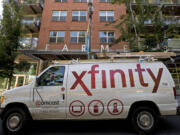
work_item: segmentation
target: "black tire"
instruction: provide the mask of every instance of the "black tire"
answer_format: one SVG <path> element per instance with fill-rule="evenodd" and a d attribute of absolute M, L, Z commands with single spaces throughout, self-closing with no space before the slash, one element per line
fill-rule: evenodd
<path fill-rule="evenodd" d="M 134 129 L 141 135 L 149 135 L 153 133 L 157 127 L 158 123 L 158 119 L 157 115 L 154 110 L 148 107 L 144 107 L 146 106 L 143 107 L 139 107 L 134 110 L 131 115 L 131 123 Z"/>
<path fill-rule="evenodd" d="M 28 118 L 26 113 L 25 110 L 21 109 L 23 108 L 13 107 L 15 108 L 11 108 L 6 111 L 3 118 L 2 126 L 5 133 L 9 135 L 18 135 L 23 134 L 23 132 L 28 122 Z"/>

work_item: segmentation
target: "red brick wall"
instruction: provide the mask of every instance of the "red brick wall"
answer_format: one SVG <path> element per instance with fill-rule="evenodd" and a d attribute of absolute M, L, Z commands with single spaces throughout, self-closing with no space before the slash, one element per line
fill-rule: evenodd
<path fill-rule="evenodd" d="M 72 19 L 72 10 L 84 10 L 88 11 L 88 6 L 86 2 L 84 3 L 76 3 L 72 1 L 74 0 L 68 0 L 68 2 L 63 3 L 59 2 L 55 2 L 55 0 L 45 0 L 45 4 L 43 12 L 42 17 L 41 27 L 39 35 L 39 42 L 38 49 L 45 49 L 46 45 L 47 43 L 48 45 L 49 37 L 49 32 L 54 30 L 55 31 L 65 31 L 65 43 L 61 44 L 50 44 L 49 49 L 62 49 L 64 46 L 64 44 L 67 44 L 68 48 L 71 49 L 77 49 L 81 50 L 81 45 L 83 44 L 71 44 L 70 41 L 70 31 L 86 31 L 88 26 L 88 20 L 85 22 L 73 22 Z M 100 49 L 99 35 L 99 31 L 114 31 L 115 33 L 116 38 L 118 37 L 120 33 L 112 26 L 105 26 L 106 22 L 100 22 L 99 17 L 99 11 L 102 10 L 114 10 L 115 18 L 116 19 L 120 17 L 120 15 L 124 14 L 126 13 L 125 6 L 123 5 L 113 5 L 109 3 L 103 3 L 98 1 L 100 0 L 94 0 L 93 7 L 94 5 L 94 12 L 92 22 L 92 49 Z M 67 17 L 65 22 L 53 22 L 52 19 L 52 11 L 54 10 L 66 10 L 67 12 Z M 120 44 L 117 44 L 119 45 L 115 45 L 109 49 L 122 49 L 124 45 Z"/>

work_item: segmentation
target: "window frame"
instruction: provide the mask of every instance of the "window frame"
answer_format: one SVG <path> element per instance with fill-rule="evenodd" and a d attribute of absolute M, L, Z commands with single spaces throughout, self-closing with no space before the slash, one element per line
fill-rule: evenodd
<path fill-rule="evenodd" d="M 83 0 L 79 0 L 77 1 L 73 0 L 73 2 L 81 3 L 79 2 L 83 3 L 88 2 L 88 0 L 84 1 Z"/>
<path fill-rule="evenodd" d="M 86 22 L 87 20 L 87 11 L 85 10 L 73 10 L 72 13 L 72 21 L 74 22 L 78 22 L 76 21 L 81 22 Z M 73 16 L 73 12 L 78 12 L 78 16 Z M 85 16 L 81 16 L 81 12 L 86 12 L 86 15 Z M 73 17 L 78 17 L 78 19 L 77 20 L 73 20 Z M 85 17 L 86 19 L 85 20 L 81 20 L 81 17 Z"/>
<path fill-rule="evenodd" d="M 71 31 L 70 34 L 70 43 L 73 44 L 85 43 L 86 42 L 86 38 L 87 32 L 86 31 Z M 73 32 L 77 32 L 77 37 L 73 36 L 71 36 L 71 33 Z M 83 42 L 79 42 L 80 37 L 81 38 L 84 37 L 85 39 L 85 41 Z M 72 42 L 71 38 L 77 38 L 77 42 Z M 80 32 L 84 32 L 85 36 L 80 36 Z"/>
<path fill-rule="evenodd" d="M 52 21 L 56 22 L 57 21 L 65 22 L 67 18 L 67 11 L 65 10 L 53 10 L 52 13 Z M 58 16 L 53 16 L 53 12 L 58 12 Z M 66 16 L 61 16 L 62 12 L 66 12 Z M 53 20 L 53 17 L 58 17 L 58 20 Z M 65 17 L 65 20 L 61 20 L 61 17 Z"/>
<path fill-rule="evenodd" d="M 99 18 L 100 22 L 113 22 L 115 19 L 115 17 L 114 10 L 103 10 L 99 11 Z M 109 12 L 113 12 L 113 16 L 109 16 L 108 13 Z M 111 21 L 108 20 L 108 17 L 113 17 L 113 20 Z M 101 17 L 105 17 L 106 18 L 105 21 L 102 21 L 101 18 Z M 105 12 L 105 16 L 101 16 L 102 11 L 103 12 Z"/>
<path fill-rule="evenodd" d="M 68 0 L 55 0 L 55 2 L 63 2 L 61 3 L 65 2 L 68 2 Z"/>
<path fill-rule="evenodd" d="M 53 44 L 57 44 L 64 43 L 65 39 L 66 32 L 64 31 L 50 31 L 49 34 L 49 43 L 51 44 L 55 43 Z M 63 32 L 64 34 L 64 35 L 63 39 L 64 37 L 63 42 L 58 42 L 58 38 L 62 38 L 63 37 L 59 37 L 58 34 L 59 32 Z M 56 42 L 50 42 L 50 38 L 55 38 L 56 40 Z M 51 36 L 51 32 L 56 32 L 56 36 Z"/>
<path fill-rule="evenodd" d="M 108 43 L 112 43 L 114 42 L 109 42 L 109 38 L 113 38 L 115 41 L 115 32 L 113 31 L 99 31 L 99 42 L 101 43 L 105 43 L 110 44 Z M 100 35 L 101 32 L 106 33 L 106 36 L 102 37 Z M 106 42 L 101 42 L 101 38 L 106 38 Z M 110 33 L 113 32 L 114 34 L 114 36 L 109 36 L 109 32 Z"/>
<path fill-rule="evenodd" d="M 104 3 L 111 3 L 111 0 L 105 0 L 103 1 L 99 0 L 99 2 Z"/>

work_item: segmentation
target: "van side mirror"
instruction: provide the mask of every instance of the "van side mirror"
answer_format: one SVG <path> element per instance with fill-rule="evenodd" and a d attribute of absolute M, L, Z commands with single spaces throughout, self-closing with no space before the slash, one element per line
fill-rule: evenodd
<path fill-rule="evenodd" d="M 60 78 L 56 81 L 59 83 L 63 83 L 63 78 Z"/>
<path fill-rule="evenodd" d="M 39 78 L 36 77 L 35 83 L 35 87 L 38 87 L 39 83 Z"/>

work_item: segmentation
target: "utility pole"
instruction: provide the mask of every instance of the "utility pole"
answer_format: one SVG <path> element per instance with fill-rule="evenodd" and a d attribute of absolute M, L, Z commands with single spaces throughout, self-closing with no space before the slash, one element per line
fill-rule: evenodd
<path fill-rule="evenodd" d="M 136 30 L 136 26 L 133 22 L 134 32 L 135 30 L 136 42 L 138 46 L 138 49 L 140 49 L 140 45 L 138 37 L 137 28 Z M 133 1 L 131 0 L 129 4 L 131 15 L 133 21 L 135 21 L 135 18 L 133 13 L 132 6 Z"/>
<path fill-rule="evenodd" d="M 89 59 L 93 58 L 91 56 L 91 43 L 92 43 L 91 39 L 92 35 L 92 22 L 93 8 L 93 0 L 88 0 L 88 7 L 89 21 L 88 30 L 89 28 L 89 33 L 87 34 L 89 37 L 88 48 L 87 52 L 88 50 L 88 59 Z"/>

